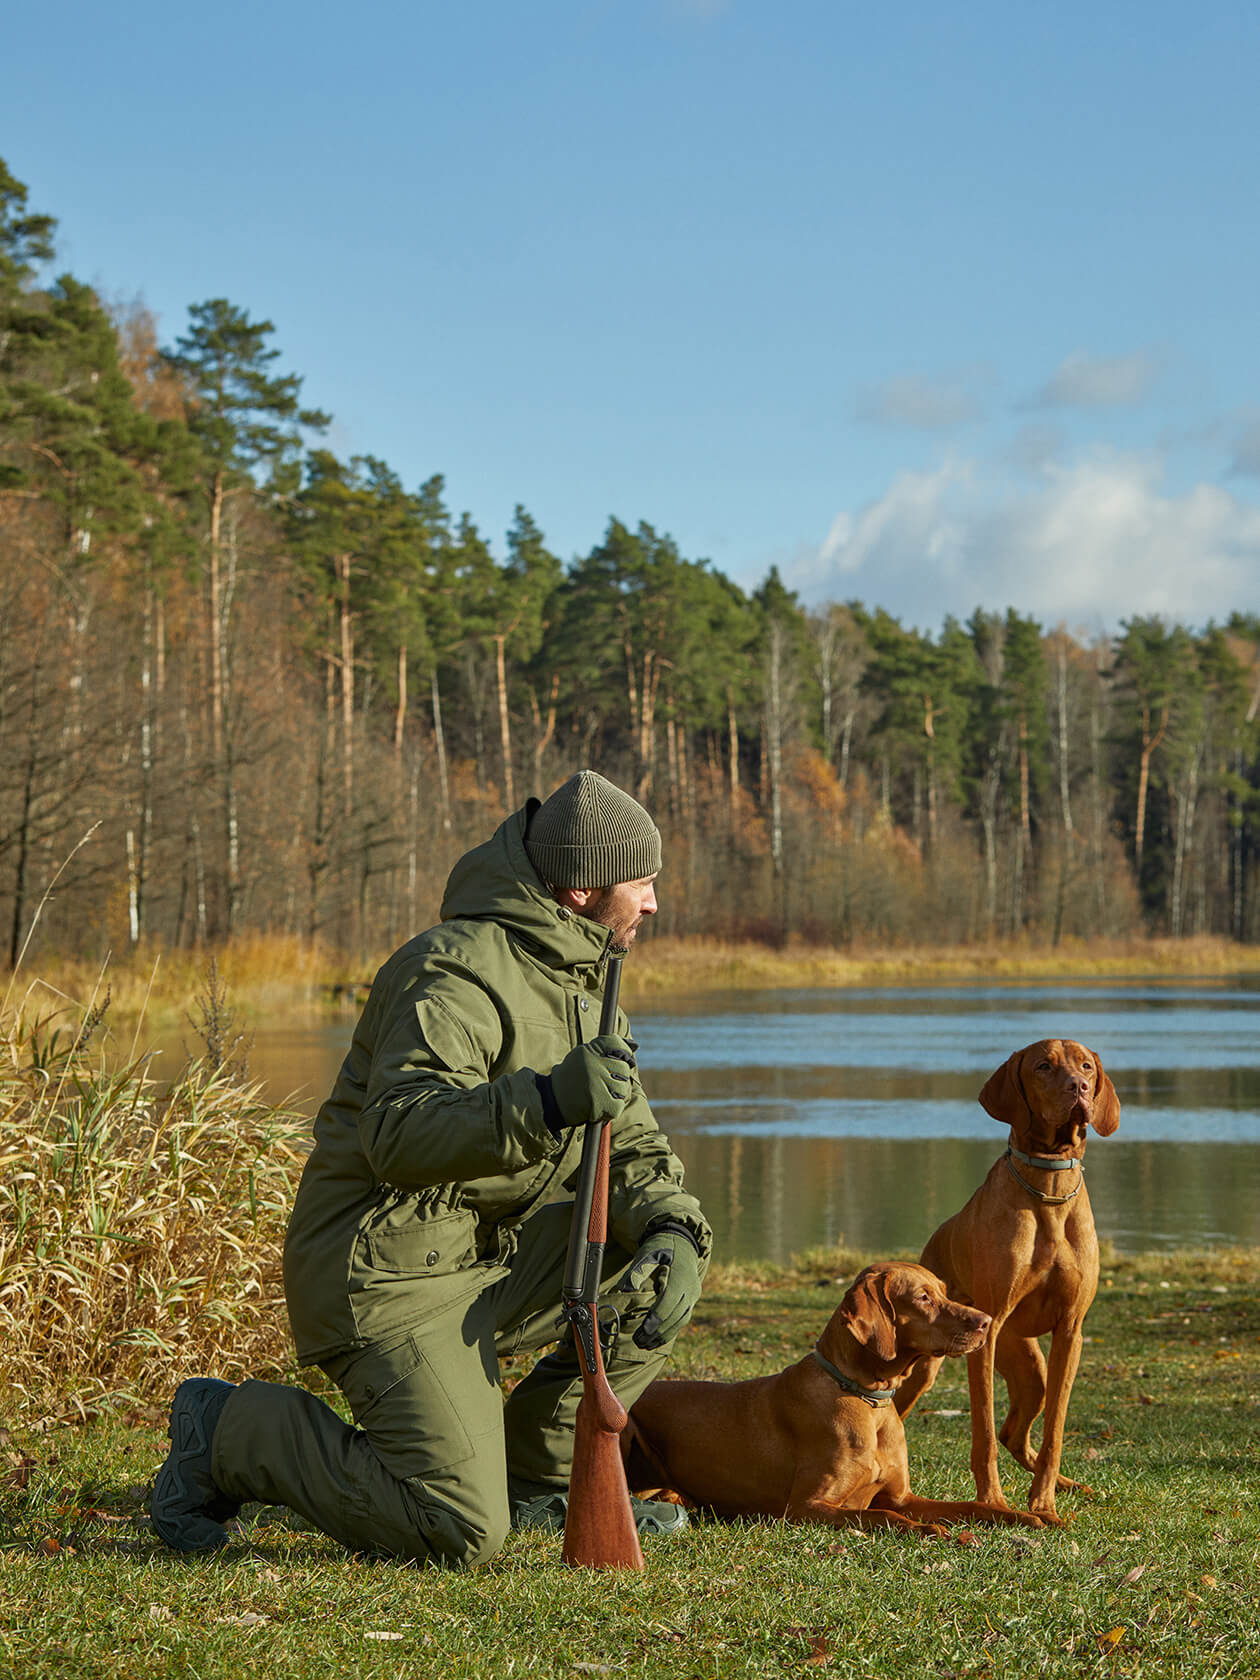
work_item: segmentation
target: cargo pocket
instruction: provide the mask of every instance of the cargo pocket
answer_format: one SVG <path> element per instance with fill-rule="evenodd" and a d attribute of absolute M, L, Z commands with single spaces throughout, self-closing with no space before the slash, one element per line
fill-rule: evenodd
<path fill-rule="evenodd" d="M 401 1209 L 391 1209 L 384 1219 L 365 1233 L 367 1256 L 372 1269 L 379 1272 L 417 1276 L 437 1276 L 455 1271 L 474 1258 L 476 1219 L 471 1210 L 461 1208 L 433 1217 L 419 1216 L 404 1203 Z"/>
<path fill-rule="evenodd" d="M 350 1356 L 325 1367 L 350 1404 L 354 1419 L 387 1469 L 399 1479 L 421 1476 L 467 1461 L 473 1454 L 472 1440 L 438 1367 L 423 1351 L 418 1337 L 412 1336 L 399 1344 Z M 479 1361 L 475 1374 L 480 1381 Z"/>

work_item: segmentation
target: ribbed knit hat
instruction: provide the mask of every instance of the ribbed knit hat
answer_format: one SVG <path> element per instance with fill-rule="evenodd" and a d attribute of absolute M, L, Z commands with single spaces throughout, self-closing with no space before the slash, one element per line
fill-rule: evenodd
<path fill-rule="evenodd" d="M 524 840 L 526 851 L 541 879 L 550 886 L 596 888 L 653 877 L 661 870 L 661 835 L 646 810 L 629 795 L 597 773 L 583 769 L 555 790 L 535 813 Z"/>

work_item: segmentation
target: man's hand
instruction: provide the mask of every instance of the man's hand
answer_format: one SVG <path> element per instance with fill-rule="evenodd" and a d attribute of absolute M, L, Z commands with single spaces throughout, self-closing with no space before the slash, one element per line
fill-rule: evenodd
<path fill-rule="evenodd" d="M 628 1104 L 633 1093 L 634 1050 L 626 1039 L 617 1034 L 606 1034 L 575 1046 L 538 1084 L 549 1083 L 562 1124 L 569 1127 L 583 1126 L 616 1119 Z"/>
<path fill-rule="evenodd" d="M 642 1290 L 652 1279 L 656 1292 L 656 1302 L 634 1334 L 634 1342 L 641 1348 L 654 1349 L 671 1340 L 687 1321 L 701 1295 L 701 1263 L 696 1241 L 682 1224 L 661 1225 L 645 1233 L 620 1286 L 621 1291 L 634 1292 Z"/>

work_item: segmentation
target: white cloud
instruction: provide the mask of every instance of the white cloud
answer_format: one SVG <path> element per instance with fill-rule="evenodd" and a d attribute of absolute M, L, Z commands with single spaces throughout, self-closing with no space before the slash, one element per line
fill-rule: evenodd
<path fill-rule="evenodd" d="M 1164 489 L 1161 463 L 1152 458 L 1112 457 L 1067 465 L 1050 463 L 1035 487 L 972 463 L 948 462 L 934 473 L 901 473 L 881 496 L 856 512 L 840 512 L 813 560 L 786 579 L 807 601 L 858 598 L 925 629 L 937 629 L 947 612 L 965 618 L 978 604 L 993 611 L 1011 605 L 1051 626 L 1060 621 L 1100 629 L 1136 613 L 1157 613 L 1198 625 L 1234 610 L 1260 610 L 1260 510 L 1213 484 L 1200 484 L 1178 495 Z"/>
<path fill-rule="evenodd" d="M 1092 356 L 1084 352 L 1074 352 L 1063 361 L 1035 399 L 1035 406 L 1096 409 L 1131 405 L 1140 401 L 1148 392 L 1158 371 L 1157 360 L 1148 352 L 1111 356 Z"/>
<path fill-rule="evenodd" d="M 883 424 L 928 429 L 944 429 L 977 418 L 981 410 L 972 379 L 962 378 L 934 381 L 915 374 L 892 377 L 858 392 L 855 409 L 857 419 Z"/>

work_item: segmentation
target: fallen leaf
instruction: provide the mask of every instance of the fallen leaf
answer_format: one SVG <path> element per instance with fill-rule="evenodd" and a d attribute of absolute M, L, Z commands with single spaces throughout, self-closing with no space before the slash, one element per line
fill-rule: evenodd
<path fill-rule="evenodd" d="M 1210 1588 L 1214 1588 L 1218 1583 L 1214 1575 L 1205 1573 L 1199 1577 L 1200 1583 Z"/>
<path fill-rule="evenodd" d="M 17 1490 L 23 1490 L 28 1486 L 31 1472 L 37 1465 L 37 1460 L 30 1457 L 22 1457 L 14 1466 L 5 1479 L 6 1485 Z"/>
<path fill-rule="evenodd" d="M 59 1554 L 62 1550 L 60 1542 L 50 1536 L 40 1542 L 38 1550 L 45 1556 L 54 1556 Z"/>
<path fill-rule="evenodd" d="M 1106 1633 L 1096 1636 L 1096 1641 L 1100 1650 L 1104 1653 L 1113 1649 L 1125 1635 L 1126 1627 L 1122 1625 L 1113 1628 Z"/>
<path fill-rule="evenodd" d="M 258 1612 L 246 1611 L 238 1615 L 218 1618 L 219 1625 L 227 1625 L 245 1627 L 253 1627 L 269 1623 L 271 1618 Z"/>
<path fill-rule="evenodd" d="M 965 1529 L 956 1530 L 953 1537 L 957 1545 L 964 1547 L 972 1547 L 980 1544 L 979 1540 L 973 1531 Z"/>
<path fill-rule="evenodd" d="M 174 1612 L 165 1604 L 150 1603 L 148 1607 L 148 1616 L 151 1621 L 164 1623 L 174 1620 Z"/>
<path fill-rule="evenodd" d="M 401 1632 L 384 1630 L 367 1630 L 364 1634 L 364 1638 L 380 1641 L 400 1641 L 405 1637 Z M 581 1664 L 575 1666 L 581 1667 Z"/>
<path fill-rule="evenodd" d="M 810 1641 L 810 1654 L 805 1660 L 806 1665 L 824 1665 L 830 1661 L 830 1647 L 825 1637 L 821 1635 L 815 1635 Z"/>
<path fill-rule="evenodd" d="M 1140 1579 L 1145 1572 L 1146 1565 L 1140 1564 L 1130 1569 L 1123 1578 L 1122 1585 L 1133 1585 Z"/>

